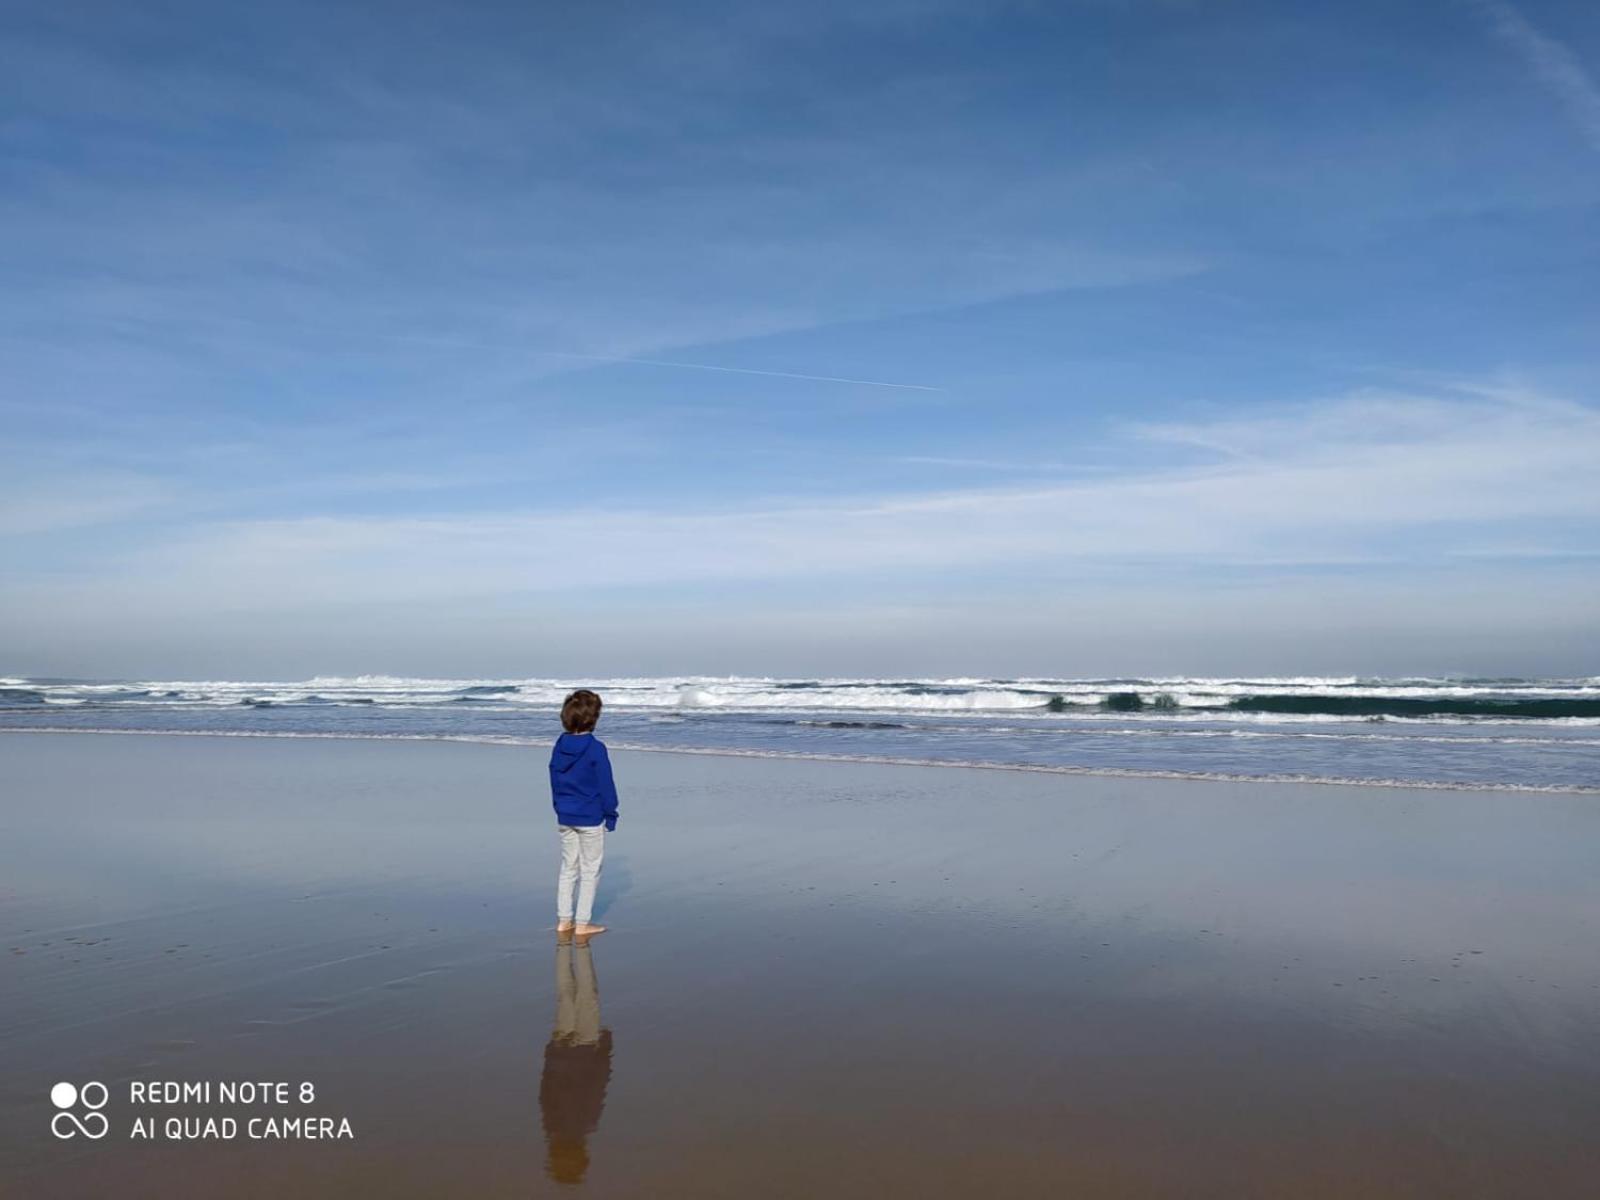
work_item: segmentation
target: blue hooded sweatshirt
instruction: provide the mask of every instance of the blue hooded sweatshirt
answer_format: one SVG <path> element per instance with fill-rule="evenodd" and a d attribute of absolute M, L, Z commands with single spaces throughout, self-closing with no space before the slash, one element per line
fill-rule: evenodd
<path fill-rule="evenodd" d="M 615 831 L 618 815 L 618 800 L 608 753 L 603 743 L 591 734 L 564 733 L 555 741 L 549 766 L 554 810 L 560 824 L 582 827 L 592 827 L 603 823 L 608 831 Z"/>

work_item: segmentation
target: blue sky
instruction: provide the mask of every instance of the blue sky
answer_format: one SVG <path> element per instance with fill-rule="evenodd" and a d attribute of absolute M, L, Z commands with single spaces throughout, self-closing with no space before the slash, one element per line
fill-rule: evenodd
<path fill-rule="evenodd" d="M 1422 672 L 1600 674 L 1600 9 L 1584 3 L 954 3 L 890 0 L 876 4 L 196 4 L 9 6 L 0 27 L 0 467 L 0 672 L 93 675 L 876 673 Z"/>

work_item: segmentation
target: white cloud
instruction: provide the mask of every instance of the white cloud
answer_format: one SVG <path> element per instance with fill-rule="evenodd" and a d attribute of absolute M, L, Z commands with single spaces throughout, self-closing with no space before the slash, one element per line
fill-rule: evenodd
<path fill-rule="evenodd" d="M 135 601 L 268 607 L 423 600 L 598 588 L 877 576 L 900 569 L 968 574 L 1003 567 L 1050 578 L 1083 566 L 1139 569 L 1444 562 L 1493 543 L 1516 544 L 1516 522 L 1539 522 L 1539 544 L 1560 548 L 1562 524 L 1592 525 L 1600 516 L 1600 414 L 1586 406 L 1531 397 L 1473 398 L 1365 394 L 1251 418 L 1141 428 L 1138 436 L 1209 448 L 1207 461 L 1113 477 L 1095 476 L 1041 486 L 975 489 L 691 510 L 587 510 L 366 517 L 325 516 L 212 523 L 99 567 L 97 587 Z"/>

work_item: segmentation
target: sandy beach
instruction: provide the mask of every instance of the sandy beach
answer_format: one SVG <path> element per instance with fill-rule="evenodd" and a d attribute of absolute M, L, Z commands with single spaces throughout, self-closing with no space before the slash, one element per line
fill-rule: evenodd
<path fill-rule="evenodd" d="M 597 910 L 613 929 L 586 948 L 558 947 L 552 926 L 555 843 L 540 750 L 442 743 L 6 733 L 0 740 L 6 799 L 0 813 L 0 1193 L 9 1196 L 785 1196 L 1582 1197 L 1600 1191 L 1600 957 L 1600 807 L 1591 796 L 1080 778 L 968 769 L 616 753 L 624 816 L 608 850 Z M 312 1083 L 310 1103 L 138 1103 L 130 1084 L 246 1081 Z M 107 1136 L 53 1136 L 52 1085 L 103 1081 Z M 205 1118 L 251 1122 L 313 1117 L 349 1123 L 351 1137 L 202 1137 Z M 196 1137 L 167 1138 L 168 1119 L 192 1120 Z M 135 1119 L 152 1120 L 155 1137 L 129 1137 Z"/>

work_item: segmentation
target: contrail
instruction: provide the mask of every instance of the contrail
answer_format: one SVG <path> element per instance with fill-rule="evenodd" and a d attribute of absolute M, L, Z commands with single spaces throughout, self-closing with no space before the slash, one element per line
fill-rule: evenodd
<path fill-rule="evenodd" d="M 637 357 L 597 355 L 530 348 L 499 342 L 375 331 L 353 335 L 412 344 L 519 352 L 544 357 L 609 364 L 627 364 L 747 375 L 935 393 L 944 393 L 946 388 L 929 385 L 850 377 L 841 377 L 806 373 Z M 297 328 L 283 323 L 211 314 L 203 318 L 208 321 L 267 329 Z M 326 331 L 302 326 L 299 330 L 309 333 Z"/>
<path fill-rule="evenodd" d="M 1522 57 L 1540 83 L 1565 104 L 1576 123 L 1593 148 L 1600 151 L 1600 88 L 1581 62 L 1567 46 L 1539 30 L 1506 0 L 1471 0 L 1493 23 L 1496 33 Z"/>
<path fill-rule="evenodd" d="M 799 380 L 846 384 L 942 393 L 945 389 L 935 386 L 846 377 L 838 377 L 803 373 L 667 360 L 627 357 L 614 357 L 539 350 L 528 351 L 541 356 L 583 360 L 604 363 L 629 364 L 764 376 Z"/>

